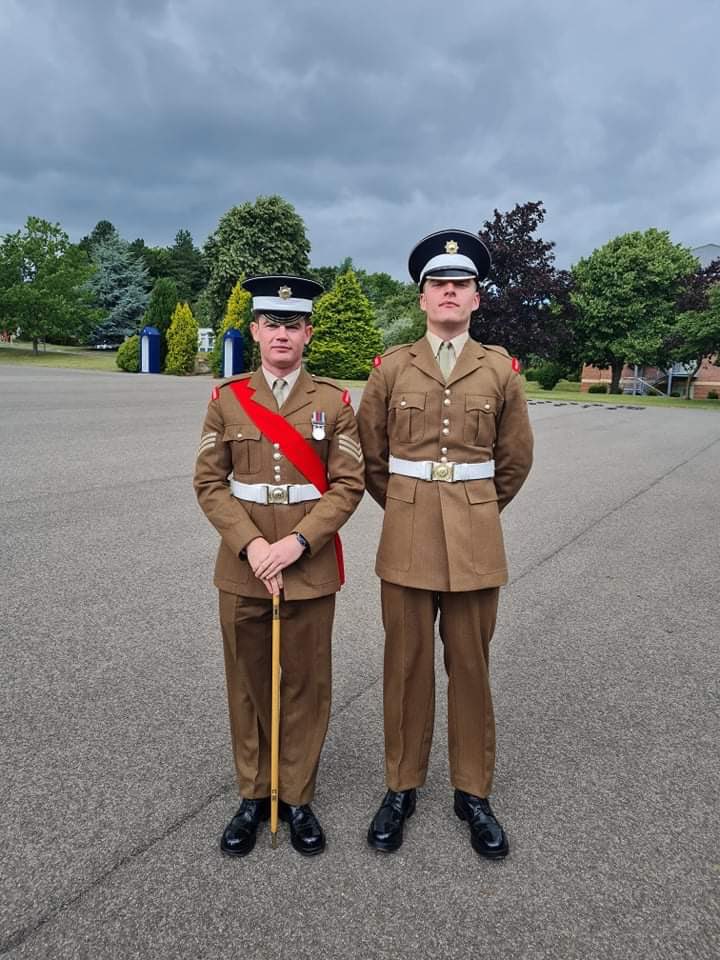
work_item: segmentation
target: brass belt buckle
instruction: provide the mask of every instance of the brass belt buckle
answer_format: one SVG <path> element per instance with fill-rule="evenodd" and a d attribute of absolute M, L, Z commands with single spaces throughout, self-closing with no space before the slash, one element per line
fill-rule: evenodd
<path fill-rule="evenodd" d="M 453 482 L 454 478 L 454 463 L 450 462 L 446 463 L 440 462 L 432 462 L 432 466 L 431 479 L 436 481 Z"/>
<path fill-rule="evenodd" d="M 289 504 L 289 490 L 288 485 L 267 485 L 267 503 L 272 504 Z"/>

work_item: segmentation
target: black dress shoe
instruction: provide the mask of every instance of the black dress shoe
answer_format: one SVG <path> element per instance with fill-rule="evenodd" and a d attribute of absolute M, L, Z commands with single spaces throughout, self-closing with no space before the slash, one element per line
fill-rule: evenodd
<path fill-rule="evenodd" d="M 279 807 L 279 818 L 289 824 L 291 842 L 294 849 L 304 856 L 313 856 L 322 852 L 326 845 L 326 839 L 318 820 L 309 805 L 294 806 L 280 800 Z"/>
<path fill-rule="evenodd" d="M 470 827 L 471 843 L 475 851 L 481 856 L 491 859 L 498 859 L 506 857 L 509 852 L 509 845 L 507 837 L 502 827 L 495 817 L 487 799 L 475 796 L 456 789 L 455 793 L 454 808 L 456 814 L 460 819 L 468 822 Z"/>
<path fill-rule="evenodd" d="M 369 845 L 379 850 L 387 852 L 397 851 L 403 842 L 403 829 L 405 820 L 413 814 L 416 804 L 416 792 L 415 788 L 401 791 L 388 790 L 380 807 L 372 821 L 368 833 L 367 838 Z"/>
<path fill-rule="evenodd" d="M 228 855 L 241 857 L 249 854 L 255 845 L 257 832 L 260 822 L 269 820 L 270 806 L 269 798 L 256 799 L 243 799 L 235 815 L 225 829 L 220 842 L 221 850 Z"/>

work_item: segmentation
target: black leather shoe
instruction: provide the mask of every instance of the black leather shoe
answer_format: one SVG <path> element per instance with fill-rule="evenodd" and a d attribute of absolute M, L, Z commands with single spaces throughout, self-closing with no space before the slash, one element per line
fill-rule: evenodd
<path fill-rule="evenodd" d="M 403 842 L 403 829 L 405 820 L 412 816 L 416 805 L 416 792 L 415 788 L 401 791 L 388 790 L 378 811 L 372 821 L 367 836 L 369 845 L 381 851 L 390 852 L 397 851 Z"/>
<path fill-rule="evenodd" d="M 478 797 L 456 789 L 455 793 L 454 808 L 456 814 L 460 819 L 468 822 L 470 827 L 471 844 L 476 852 L 481 856 L 491 859 L 498 859 L 506 857 L 509 852 L 509 845 L 507 837 L 502 827 L 495 817 L 487 799 Z"/>
<path fill-rule="evenodd" d="M 225 829 L 220 842 L 221 850 L 228 855 L 241 857 L 249 854 L 255 845 L 257 832 L 260 822 L 269 820 L 270 806 L 269 798 L 256 799 L 243 799 L 235 815 Z"/>
<path fill-rule="evenodd" d="M 326 841 L 323 831 L 309 804 L 296 806 L 280 801 L 278 810 L 280 819 L 289 824 L 291 842 L 294 849 L 304 856 L 313 856 L 319 854 L 325 849 Z"/>

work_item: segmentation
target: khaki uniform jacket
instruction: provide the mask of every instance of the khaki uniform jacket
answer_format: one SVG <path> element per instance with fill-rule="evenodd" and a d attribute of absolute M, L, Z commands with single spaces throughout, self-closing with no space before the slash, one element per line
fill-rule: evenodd
<path fill-rule="evenodd" d="M 218 399 L 209 402 L 196 462 L 194 487 L 201 508 L 221 536 L 213 583 L 221 590 L 238 595 L 268 599 L 267 589 L 253 574 L 248 561 L 239 555 L 253 538 L 262 536 L 272 543 L 296 530 L 303 535 L 310 546 L 297 562 L 283 571 L 285 600 L 295 600 L 325 596 L 341 589 L 333 536 L 358 506 L 364 490 L 364 465 L 352 406 L 343 401 L 343 389 L 330 380 L 312 376 L 302 370 L 279 413 L 302 434 L 326 464 L 329 487 L 321 499 L 288 505 L 259 504 L 238 500 L 230 492 L 229 475 L 244 483 L 305 484 L 309 482 L 254 425 L 227 384 L 247 377 L 255 391 L 254 400 L 275 411 L 277 407 L 262 370 L 226 381 L 219 389 Z M 312 440 L 312 411 L 325 412 L 325 440 Z M 277 479 L 273 468 L 281 466 Z"/>
<path fill-rule="evenodd" d="M 468 339 L 446 384 L 426 337 L 415 343 L 390 349 L 371 373 L 358 412 L 358 425 L 366 463 L 366 488 L 385 511 L 375 570 L 381 579 L 404 586 L 437 591 L 465 591 L 499 586 L 507 582 L 507 567 L 499 514 L 520 489 L 531 467 L 533 442 L 522 380 L 512 369 L 511 359 L 503 347 L 488 347 Z M 449 462 L 474 463 L 495 459 L 495 478 L 458 482 L 426 481 L 387 472 L 389 454 L 402 459 L 439 461 L 444 454 Z"/>

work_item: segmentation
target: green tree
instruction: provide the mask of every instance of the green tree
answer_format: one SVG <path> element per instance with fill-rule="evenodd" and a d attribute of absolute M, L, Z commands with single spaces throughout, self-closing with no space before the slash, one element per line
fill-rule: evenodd
<path fill-rule="evenodd" d="M 104 339 L 120 341 L 138 331 L 139 324 L 148 304 L 148 277 L 147 270 L 143 263 L 131 254 L 128 243 L 115 235 L 93 247 L 93 259 L 96 269 L 88 284 L 96 304 L 104 315 L 104 319 L 92 332 L 90 342 L 96 343 Z"/>
<path fill-rule="evenodd" d="M 705 358 L 716 357 L 716 364 L 720 358 L 720 283 L 709 289 L 707 296 L 707 308 L 703 310 L 693 310 L 679 314 L 669 339 L 669 351 L 671 360 L 687 365 L 688 369 L 686 396 L 689 397 L 693 378 Z"/>
<path fill-rule="evenodd" d="M 171 323 L 167 335 L 168 349 L 165 368 L 166 373 L 180 375 L 192 373 L 194 368 L 198 345 L 198 326 L 187 303 L 178 303 L 172 317 Z"/>
<path fill-rule="evenodd" d="M 150 283 L 171 275 L 170 266 L 170 257 L 168 248 L 147 246 L 143 238 L 137 238 L 128 245 L 128 249 L 133 256 L 144 264 L 147 270 Z"/>
<path fill-rule="evenodd" d="M 373 358 L 383 350 L 382 335 L 375 322 L 372 307 L 353 272 L 349 271 L 338 278 L 332 291 L 323 295 L 316 303 L 313 315 L 314 335 L 309 347 L 307 366 L 311 372 L 343 379 L 366 379 L 369 373 Z"/>
<path fill-rule="evenodd" d="M 399 284 L 400 290 L 386 299 L 376 310 L 377 323 L 381 329 L 386 349 L 394 345 L 413 342 L 425 334 L 426 326 L 426 320 L 425 315 L 419 306 L 419 295 L 417 286 L 413 283 Z"/>
<path fill-rule="evenodd" d="M 643 233 L 634 232 L 618 236 L 577 263 L 572 271 L 574 287 L 571 297 L 575 309 L 569 319 L 583 360 L 601 368 L 611 367 L 611 393 L 620 393 L 619 381 L 624 363 L 663 365 L 668 360 L 667 339 L 675 322 L 676 303 L 688 276 L 697 270 L 698 263 L 686 247 L 672 244 L 668 232 L 651 228 Z"/>
<path fill-rule="evenodd" d="M 161 334 L 160 351 L 161 369 L 164 369 L 167 352 L 167 334 L 172 317 L 179 300 L 176 284 L 172 279 L 166 277 L 157 280 L 152 290 L 147 310 L 143 320 L 143 326 L 154 326 Z"/>
<path fill-rule="evenodd" d="M 208 292 L 214 319 L 213 326 L 217 329 L 230 293 L 239 276 L 250 276 L 275 273 L 303 276 L 308 273 L 310 244 L 306 236 L 304 222 L 289 202 L 278 196 L 260 197 L 253 201 L 232 208 L 221 217 L 217 228 L 205 244 L 205 256 L 209 273 Z"/>
<path fill-rule="evenodd" d="M 24 230 L 4 236 L 0 245 L 0 314 L 3 329 L 21 329 L 22 336 L 32 340 L 36 354 L 39 338 L 50 338 L 66 342 L 73 339 L 84 339 L 98 318 L 86 286 L 93 270 L 86 253 L 71 242 L 59 225 L 32 216 L 27 219 Z"/>
<path fill-rule="evenodd" d="M 311 272 L 312 276 L 322 284 L 326 292 L 330 291 L 339 277 L 351 270 L 355 275 L 364 293 L 370 301 L 374 309 L 378 311 L 388 299 L 402 293 L 405 284 L 396 280 L 386 273 L 368 273 L 364 270 L 356 267 L 350 257 L 346 257 L 338 266 L 325 266 L 313 268 Z"/>
<path fill-rule="evenodd" d="M 90 234 L 83 237 L 78 244 L 81 249 L 85 250 L 89 258 L 92 259 L 93 251 L 96 246 L 109 240 L 119 238 L 119 234 L 115 226 L 109 220 L 100 220 L 93 229 Z"/>
<path fill-rule="evenodd" d="M 242 278 L 234 286 L 227 303 L 224 317 L 216 338 L 210 361 L 210 365 L 214 376 L 219 377 L 223 376 L 223 336 L 227 330 L 234 328 L 242 331 L 244 339 L 244 361 L 245 369 L 249 369 L 252 362 L 253 343 L 249 328 L 249 323 L 252 318 L 251 304 L 252 300 L 251 294 L 241 286 Z"/>
<path fill-rule="evenodd" d="M 190 301 L 197 298 L 207 282 L 207 270 L 202 252 L 194 246 L 191 234 L 187 229 L 180 229 L 176 235 L 174 243 L 167 251 L 167 275 L 175 281 L 180 299 Z"/>

